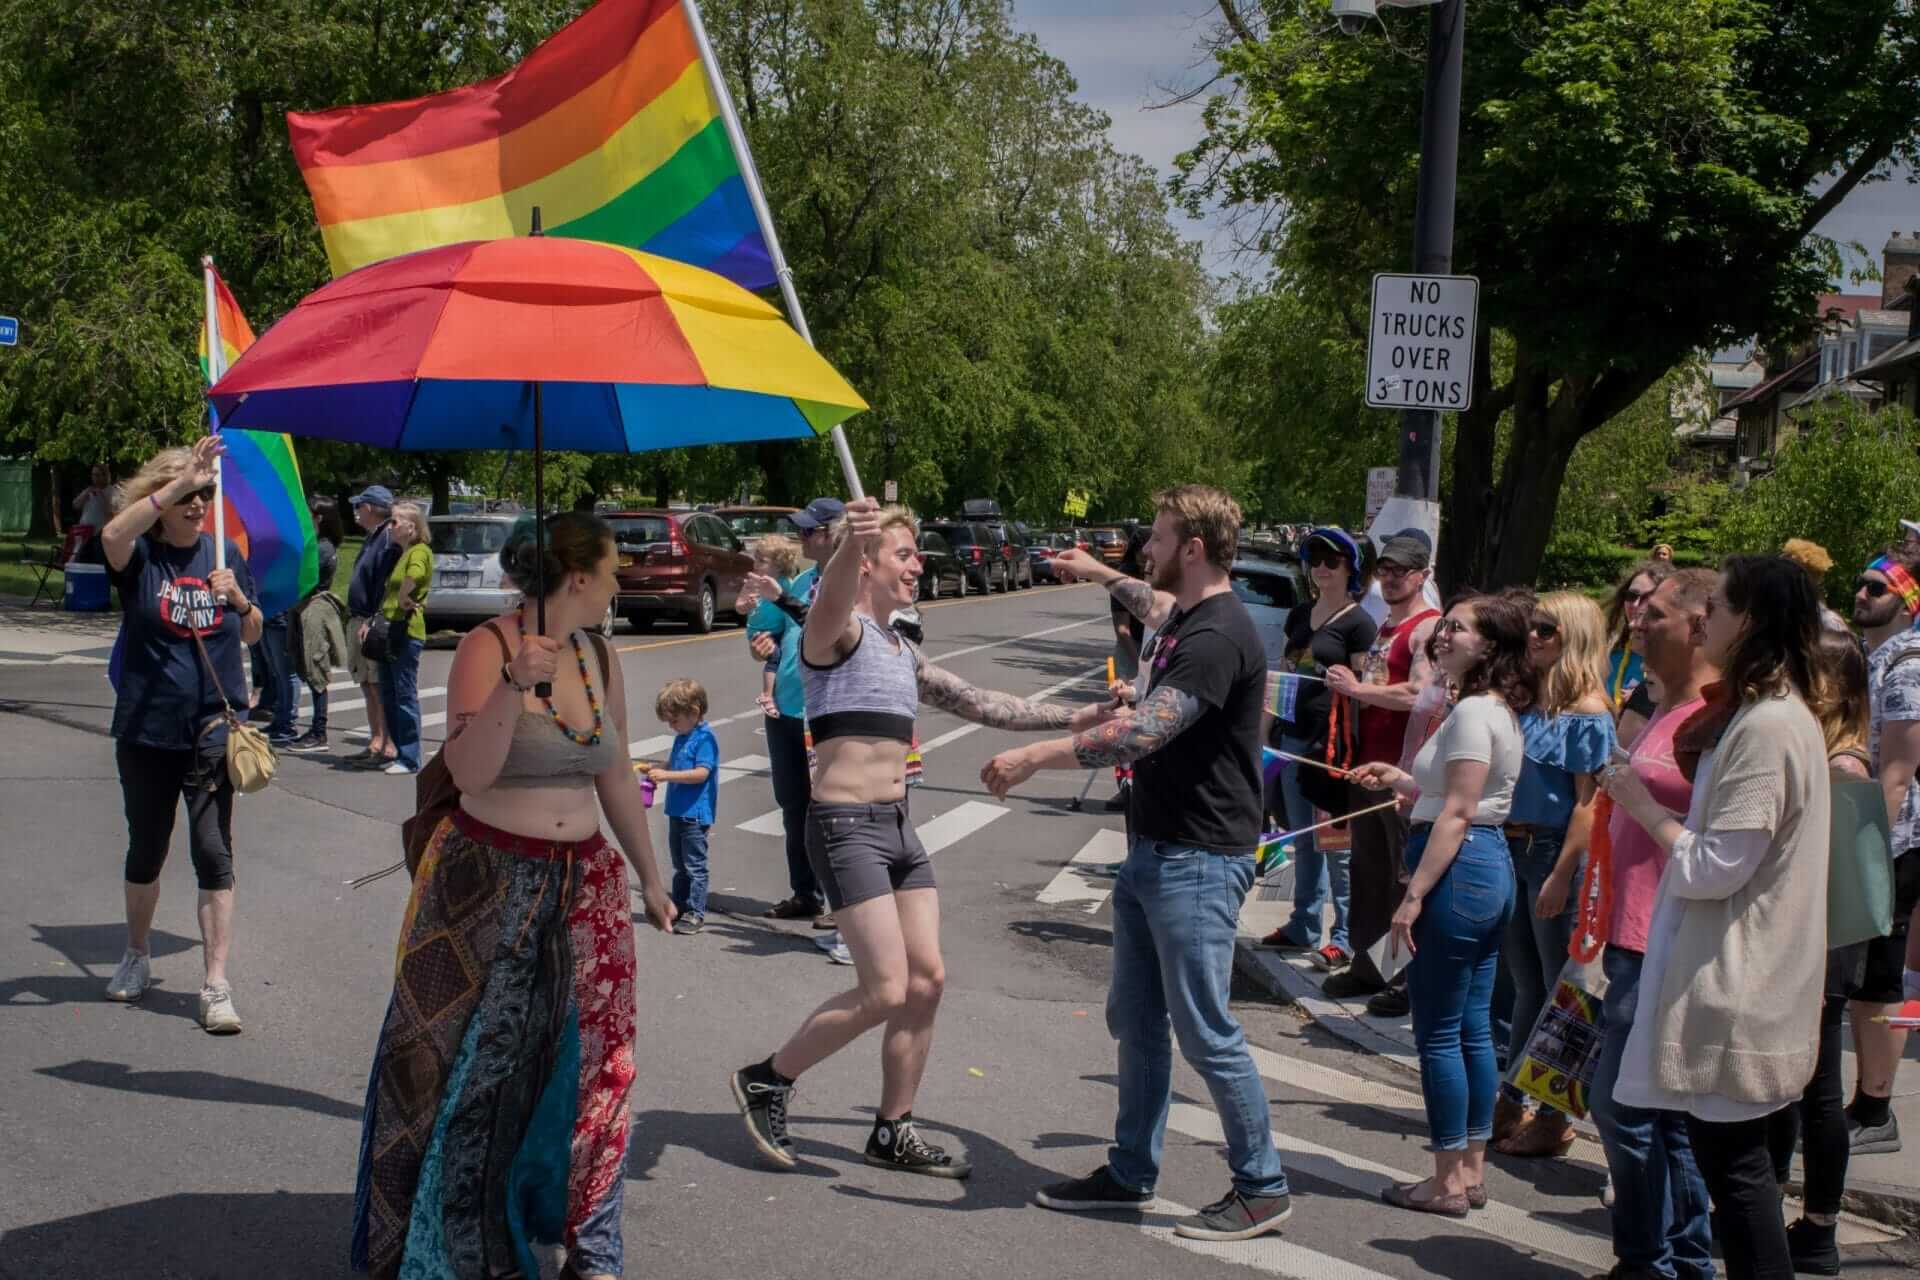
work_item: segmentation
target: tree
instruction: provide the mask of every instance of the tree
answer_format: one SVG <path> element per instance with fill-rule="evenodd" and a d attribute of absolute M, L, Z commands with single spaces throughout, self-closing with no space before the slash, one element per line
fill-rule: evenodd
<path fill-rule="evenodd" d="M 1467 38 L 1454 267 L 1482 279 L 1474 406 L 1455 421 L 1440 570 L 1445 581 L 1498 585 L 1531 581 L 1548 540 L 1573 451 L 1695 353 L 1752 336 L 1791 338 L 1811 318 L 1814 298 L 1838 271 L 1839 249 L 1811 231 L 1854 188 L 1920 156 L 1920 11 L 1900 0 L 1589 0 L 1576 6 L 1523 0 L 1473 0 Z M 1261 244 L 1289 267 L 1359 309 L 1372 272 L 1403 267 L 1411 240 L 1426 17 L 1387 14 L 1385 39 L 1338 37 L 1321 7 L 1290 0 L 1217 0 L 1227 28 L 1218 63 L 1233 87 L 1208 103 L 1205 138 L 1181 161 L 1180 194 L 1194 206 L 1213 198 L 1266 221 Z M 1495 369 L 1494 338 L 1511 341 L 1511 366 Z"/>

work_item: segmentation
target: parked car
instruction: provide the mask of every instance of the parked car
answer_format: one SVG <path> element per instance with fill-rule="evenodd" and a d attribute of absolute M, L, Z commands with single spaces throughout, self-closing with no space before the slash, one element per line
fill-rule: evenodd
<path fill-rule="evenodd" d="M 922 533 L 933 532 L 941 536 L 964 568 L 969 588 L 984 594 L 996 589 L 1003 591 L 1010 590 L 1013 578 L 1010 566 L 1001 551 L 1002 544 L 986 526 L 971 522 L 938 521 L 923 524 Z"/>
<path fill-rule="evenodd" d="M 964 598 L 968 587 L 968 571 L 945 536 L 937 530 L 923 529 L 919 536 L 918 545 L 922 563 L 919 593 L 920 599 L 938 599 L 947 593 Z"/>
<path fill-rule="evenodd" d="M 1308 600 L 1306 578 L 1297 563 L 1274 560 L 1238 558 L 1230 569 L 1230 587 L 1246 607 L 1249 615 L 1261 635 L 1269 667 L 1280 667 L 1283 663 L 1286 650 L 1285 624 L 1288 613 L 1297 605 Z"/>
<path fill-rule="evenodd" d="M 747 541 L 766 534 L 778 534 L 798 538 L 799 532 L 789 517 L 797 508 L 781 506 L 725 506 L 716 509 L 714 513 L 724 520 L 736 536 Z"/>
<path fill-rule="evenodd" d="M 1118 527 L 1095 527 L 1087 531 L 1092 547 L 1092 552 L 1109 565 L 1117 565 L 1124 557 L 1127 541 L 1127 531 Z"/>
<path fill-rule="evenodd" d="M 606 517 L 615 532 L 619 587 L 614 606 L 638 630 L 647 630 L 662 616 L 680 616 L 698 633 L 710 632 L 722 611 L 729 612 L 753 563 L 742 541 L 717 514 L 655 509 L 622 512 Z"/>
<path fill-rule="evenodd" d="M 1058 580 L 1051 562 L 1061 551 L 1077 549 L 1078 543 L 1070 533 L 1043 533 L 1035 535 L 1029 546 L 1029 555 L 1032 572 L 1036 580 L 1053 582 Z"/>
<path fill-rule="evenodd" d="M 989 498 L 963 501 L 963 518 L 986 529 L 993 539 L 993 552 L 1005 567 L 1005 590 L 1032 586 L 1035 580 L 1028 550 L 1030 535 L 1025 525 L 1006 520 L 997 503 Z"/>
<path fill-rule="evenodd" d="M 519 517 L 513 515 L 473 513 L 429 518 L 429 544 L 435 568 L 426 606 L 426 620 L 430 629 L 471 626 L 514 608 L 521 600 L 521 592 L 504 578 L 498 555 Z M 612 636 L 618 614 L 611 606 L 598 627 L 602 635 Z"/>

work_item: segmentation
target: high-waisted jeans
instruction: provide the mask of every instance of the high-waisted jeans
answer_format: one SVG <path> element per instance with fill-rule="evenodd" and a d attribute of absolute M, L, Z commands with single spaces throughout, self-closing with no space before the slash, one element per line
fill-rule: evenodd
<path fill-rule="evenodd" d="M 1485 1141 L 1491 1136 L 1493 1107 L 1499 1081 L 1492 1036 L 1490 1008 L 1501 942 L 1512 909 L 1513 883 L 1512 862 L 1500 827 L 1472 826 L 1450 865 L 1426 896 L 1412 934 L 1415 952 L 1408 966 L 1408 990 L 1433 1150 L 1465 1150 L 1471 1141 Z M 1430 824 L 1415 829 L 1404 854 L 1409 869 L 1416 874 L 1433 832 Z"/>

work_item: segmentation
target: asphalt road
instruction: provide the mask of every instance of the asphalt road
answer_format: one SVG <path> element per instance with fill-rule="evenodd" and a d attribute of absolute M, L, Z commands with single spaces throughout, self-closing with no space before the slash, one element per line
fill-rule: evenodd
<path fill-rule="evenodd" d="M 879 1077 L 872 1035 L 806 1077 L 793 1107 L 801 1168 L 775 1173 L 754 1157 L 726 1088 L 730 1069 L 771 1051 L 807 1008 L 851 980 L 814 950 L 809 931 L 757 918 L 787 888 L 757 711 L 758 670 L 737 630 L 697 637 L 621 636 L 636 752 L 660 750 L 652 696 L 666 678 L 692 675 L 710 688 L 725 771 L 713 848 L 715 898 L 707 932 L 692 939 L 639 934 L 642 986 L 625 1222 L 629 1274 L 686 1277 L 1232 1277 L 1252 1272 L 1323 1280 L 1592 1276 L 1612 1262 L 1594 1162 L 1506 1162 L 1491 1175 L 1495 1208 L 1458 1223 L 1385 1208 L 1378 1189 L 1425 1166 L 1417 1080 L 1321 1036 L 1292 1010 L 1248 992 L 1239 1007 L 1266 1077 L 1297 1206 L 1284 1235 L 1236 1246 L 1196 1246 L 1172 1238 L 1170 1215 L 1217 1198 L 1228 1185 L 1217 1125 L 1200 1081 L 1180 1062 L 1157 1213 L 1107 1219 L 1052 1214 L 1027 1204 L 1035 1185 L 1100 1164 L 1114 1108 L 1112 1047 L 1103 1022 L 1110 912 L 1069 863 L 1116 856 L 1119 819 L 1099 809 L 1111 783 L 1097 780 L 1089 813 L 1069 811 L 1084 775 L 1044 775 L 1004 806 L 980 788 L 980 765 L 1014 737 L 929 713 L 921 722 L 927 780 L 912 802 L 942 886 L 949 987 L 918 1115 L 977 1166 L 968 1184 L 909 1179 L 859 1162 Z M 397 821 L 411 811 L 411 782 L 292 756 L 268 792 L 242 800 L 236 819 L 240 892 L 232 974 L 245 1035 L 212 1039 L 193 1024 L 199 965 L 189 862 L 178 834 L 156 926 L 156 989 L 132 1008 L 99 998 L 123 945 L 119 868 L 124 835 L 106 722 L 110 701 L 99 664 L 86 657 L 0 664 L 0 1047 L 0 1277 L 343 1277 L 362 1096 L 406 888 L 396 877 L 357 891 L 343 883 L 398 857 Z M 1092 698 L 1110 638 L 1105 598 L 1089 588 L 1058 588 L 928 607 L 928 652 L 967 679 L 1024 694 Z M 1854 1246 L 1847 1275 L 1912 1275 L 1915 1253 L 1901 1243 Z M 420 684 L 439 689 L 451 655 L 429 651 Z M 337 708 L 335 730 L 364 722 L 355 710 Z"/>

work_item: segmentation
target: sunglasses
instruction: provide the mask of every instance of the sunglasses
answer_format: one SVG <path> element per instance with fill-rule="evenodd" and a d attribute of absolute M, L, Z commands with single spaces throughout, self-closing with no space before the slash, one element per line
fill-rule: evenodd
<path fill-rule="evenodd" d="M 1854 586 L 1856 593 L 1864 592 L 1871 598 L 1877 599 L 1887 594 L 1890 590 L 1889 585 L 1883 581 L 1861 577 L 1855 579 Z"/>
<path fill-rule="evenodd" d="M 197 499 L 204 504 L 210 504 L 217 495 L 217 487 L 213 485 L 208 485 L 186 495 L 177 505 L 184 506 Z"/>
<path fill-rule="evenodd" d="M 1381 562 L 1376 569 L 1376 576 L 1382 579 L 1397 580 L 1416 573 L 1424 571 L 1387 562 Z"/>
<path fill-rule="evenodd" d="M 1305 558 L 1308 565 L 1313 568 L 1344 568 L 1345 557 L 1339 553 L 1331 550 L 1316 548 L 1307 552 Z"/>
<path fill-rule="evenodd" d="M 1550 640 L 1556 637 L 1560 628 L 1558 623 L 1550 620 L 1541 619 L 1532 621 L 1530 627 L 1531 633 L 1536 637 L 1542 640 Z"/>

